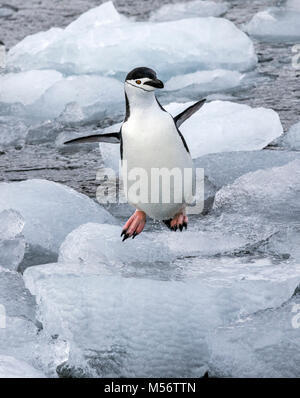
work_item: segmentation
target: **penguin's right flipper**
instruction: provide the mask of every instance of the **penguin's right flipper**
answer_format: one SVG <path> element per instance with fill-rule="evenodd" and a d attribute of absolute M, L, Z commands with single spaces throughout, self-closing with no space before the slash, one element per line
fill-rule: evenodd
<path fill-rule="evenodd" d="M 173 118 L 178 129 L 189 117 L 190 117 L 201 108 L 206 101 L 206 99 L 202 99 L 189 107 L 182 112 Z"/>
<path fill-rule="evenodd" d="M 114 133 L 96 134 L 88 136 L 76 138 L 68 141 L 64 142 L 65 145 L 81 143 L 88 143 L 103 142 L 115 144 L 119 144 L 120 142 L 120 133 L 118 132 L 119 133 Z"/>

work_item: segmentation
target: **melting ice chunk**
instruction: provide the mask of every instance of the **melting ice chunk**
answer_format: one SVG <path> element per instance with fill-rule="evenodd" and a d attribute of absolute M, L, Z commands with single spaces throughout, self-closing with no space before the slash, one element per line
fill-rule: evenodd
<path fill-rule="evenodd" d="M 300 161 L 299 159 L 282 166 L 263 170 L 259 170 L 244 175 L 240 177 L 232 184 L 224 187 L 216 193 L 214 208 L 219 210 L 242 214 L 258 214 L 274 222 L 296 223 L 300 221 L 299 190 L 300 192 Z"/>
<path fill-rule="evenodd" d="M 26 241 L 31 245 L 41 247 L 57 253 L 59 246 L 67 234 L 81 224 L 90 221 L 97 221 L 101 223 L 113 220 L 112 216 L 99 205 L 85 195 L 81 194 L 66 186 L 45 180 L 40 180 L 36 179 L 19 182 L 0 184 L 0 210 L 11 208 L 15 209 L 21 213 L 25 221 L 25 226 L 23 231 Z"/>
<path fill-rule="evenodd" d="M 180 90 L 186 88 L 190 90 L 192 86 L 196 86 L 198 94 L 202 92 L 216 92 L 236 87 L 240 85 L 243 78 L 242 74 L 236 71 L 222 70 L 216 69 L 218 70 L 206 71 L 200 71 L 183 75 L 175 76 L 168 80 L 165 84 L 165 88 L 167 91 Z"/>
<path fill-rule="evenodd" d="M 275 142 L 275 144 L 286 149 L 296 151 L 300 151 L 300 122 L 299 122 L 295 124 L 294 124 L 288 131 L 287 133 L 280 137 Z"/>
<path fill-rule="evenodd" d="M 59 261 L 67 263 L 86 263 L 90 264 L 102 262 L 109 264 L 137 262 L 150 262 L 168 260 L 172 257 L 164 244 L 155 239 L 155 235 L 148 236 L 145 232 L 139 238 L 134 240 L 130 239 L 127 244 L 120 244 L 120 239 L 121 227 L 113 225 L 89 223 L 80 226 L 69 234 L 61 245 L 59 255 Z"/>
<path fill-rule="evenodd" d="M 275 138 L 282 134 L 282 126 L 278 114 L 271 109 L 261 108 L 252 108 L 249 106 L 226 101 L 213 101 L 206 104 L 196 113 L 183 124 L 180 129 L 185 138 L 190 149 L 193 158 L 209 153 L 262 149 L 266 145 Z M 193 103 L 180 104 L 172 103 L 164 108 L 174 116 Z"/>
<path fill-rule="evenodd" d="M 0 213 L 0 266 L 13 270 L 17 269 L 18 266 L 21 262 L 24 256 L 25 248 L 25 242 L 24 238 L 21 234 L 24 226 L 24 220 L 22 216 L 17 212 L 13 210 L 5 210 Z"/>
<path fill-rule="evenodd" d="M 28 131 L 28 127 L 22 121 L 17 118 L 10 116 L 0 116 L 0 149 L 4 149 L 12 145 L 20 147 L 24 146 L 26 136 Z"/>
<path fill-rule="evenodd" d="M 194 160 L 195 167 L 203 168 L 205 174 L 213 185 L 218 189 L 225 185 L 233 183 L 236 179 L 244 174 L 261 169 L 265 169 L 275 167 L 282 166 L 296 159 L 300 159 L 300 153 L 295 152 L 268 150 L 258 151 L 242 151 L 218 153 L 205 155 Z"/>
<path fill-rule="evenodd" d="M 226 12 L 228 7 L 226 3 L 217 3 L 213 1 L 195 0 L 194 1 L 184 2 L 186 3 L 165 4 L 157 10 L 151 13 L 150 21 L 168 21 L 182 19 L 186 18 L 203 17 L 213 16 L 216 17 L 222 15 Z"/>
<path fill-rule="evenodd" d="M 178 263 L 169 276 L 164 278 L 158 278 L 155 271 L 150 276 L 136 277 L 129 274 L 122 276 L 122 269 L 109 272 L 101 266 L 83 266 L 63 263 L 43 265 L 29 268 L 24 273 L 25 284 L 36 297 L 39 304 L 39 316 L 47 333 L 58 334 L 70 343 L 70 354 L 65 368 L 76 374 L 76 369 L 82 369 L 85 375 L 105 377 L 148 377 L 150 373 L 154 377 L 163 375 L 167 377 L 199 377 L 206 371 L 210 355 L 205 337 L 212 334 L 216 327 L 225 325 L 239 319 L 242 313 L 247 314 L 269 306 L 279 305 L 291 295 L 295 286 L 295 278 L 300 275 L 292 265 L 274 268 L 273 264 L 261 263 L 242 264 L 236 259 L 219 262 L 216 258 L 209 262 L 199 259 L 195 263 L 191 260 L 183 266 Z"/>
<path fill-rule="evenodd" d="M 187 19 L 169 22 L 136 22 L 119 16 L 110 1 L 84 14 L 64 30 L 56 29 L 30 36 L 26 38 L 11 49 L 8 55 L 8 64 L 20 67 L 24 70 L 37 69 L 54 69 L 66 72 L 70 74 L 81 74 L 88 73 L 111 74 L 116 73 L 123 78 L 127 72 L 138 65 L 154 65 L 162 78 L 170 77 L 174 74 L 189 72 L 205 67 L 209 69 L 219 67 L 228 69 L 245 70 L 255 67 L 257 60 L 252 41 L 231 22 L 225 19 L 212 17 Z"/>
<path fill-rule="evenodd" d="M 67 104 L 72 103 L 76 103 L 82 108 L 87 108 L 93 105 L 97 107 L 98 114 L 103 114 L 111 108 L 112 104 L 117 105 L 123 103 L 123 87 L 122 83 L 113 78 L 98 76 L 83 75 L 79 76 L 72 76 L 62 79 L 51 86 L 35 103 L 32 107 L 32 112 L 36 114 L 40 113 L 43 118 L 51 118 L 59 116 L 64 110 Z"/>
<path fill-rule="evenodd" d="M 250 315 L 242 318 L 239 321 L 218 329 L 208 339 L 212 355 L 210 362 L 211 375 L 221 377 L 270 377 L 274 378 L 279 377 L 300 377 L 300 373 L 298 364 L 300 360 L 299 341 L 299 321 L 300 299 L 299 294 L 279 307 L 271 308 Z"/>
<path fill-rule="evenodd" d="M 0 371 L 1 377 L 11 377 L 21 370 L 18 366 L 18 361 L 25 361 L 29 365 L 50 376 L 55 376 L 56 367 L 67 358 L 67 348 L 61 340 L 57 339 L 55 340 L 48 336 L 38 329 L 38 323 L 35 316 L 36 312 L 36 303 L 35 299 L 25 287 L 23 278 L 20 274 L 0 267 Z M 30 372 L 27 374 L 27 367 L 22 363 L 23 377 L 30 377 Z M 11 362 L 11 366 L 9 361 L 3 360 L 3 356 L 13 356 L 16 360 Z M 13 365 L 17 366 L 14 372 L 11 368 Z M 39 377 L 38 370 L 36 370 L 36 377 Z"/>
<path fill-rule="evenodd" d="M 12 104 L 16 103 L 20 103 L 24 105 L 28 116 L 45 119 L 58 117 L 65 109 L 68 104 L 75 103 L 82 108 L 83 117 L 87 118 L 96 109 L 89 110 L 89 107 L 93 106 L 97 108 L 98 116 L 102 113 L 102 117 L 109 108 L 110 110 L 113 103 L 115 108 L 123 102 L 123 87 L 122 83 L 115 79 L 101 76 L 87 75 L 63 77 L 61 73 L 54 70 L 35 70 L 26 72 L 12 73 L 0 76 L 0 102 Z M 110 114 L 112 117 L 113 113 L 111 110 Z M 83 112 L 86 107 L 86 114 Z"/>
<path fill-rule="evenodd" d="M 23 361 L 17 359 L 11 356 L 0 355 L 0 378 L 43 378 L 46 376 L 42 372 L 34 368 L 27 363 Z"/>
<path fill-rule="evenodd" d="M 24 105 L 28 105 L 33 103 L 50 87 L 58 81 L 62 79 L 62 74 L 53 70 L 32 70 L 30 71 L 0 75 L 0 102 L 11 103 L 21 102 Z"/>
<path fill-rule="evenodd" d="M 296 41 L 300 39 L 300 9 L 271 8 L 254 15 L 250 21 L 246 26 L 246 31 L 251 35 L 265 41 Z"/>

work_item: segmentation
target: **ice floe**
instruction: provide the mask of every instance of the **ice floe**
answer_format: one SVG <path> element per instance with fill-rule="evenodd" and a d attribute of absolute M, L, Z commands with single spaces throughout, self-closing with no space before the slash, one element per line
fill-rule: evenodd
<path fill-rule="evenodd" d="M 24 375 L 21 377 L 30 377 L 30 374 L 35 372 L 30 367 L 36 368 L 35 376 L 38 377 L 44 373 L 48 376 L 56 377 L 56 367 L 62 362 L 68 358 L 68 345 L 63 341 L 51 337 L 41 331 L 41 325 L 36 319 L 36 303 L 35 299 L 25 287 L 21 274 L 5 269 L 0 267 L 0 368 L 2 377 L 11 377 L 15 374 L 10 367 L 9 362 L 3 356 L 16 358 L 10 362 L 16 366 L 15 373 L 19 372 L 18 367 L 18 360 L 24 367 Z M 23 364 L 24 360 L 28 366 Z"/>
<path fill-rule="evenodd" d="M 292 265 L 276 268 L 266 261 L 259 261 L 246 264 L 233 259 L 225 261 L 214 259 L 210 261 L 197 259 L 182 267 L 180 262 L 172 265 L 164 275 L 157 274 L 157 267 L 141 275 L 142 264 L 139 268 L 139 278 L 128 270 L 126 275 L 122 275 L 122 271 L 103 265 L 82 265 L 66 263 L 50 264 L 28 268 L 24 275 L 26 286 L 36 297 L 39 307 L 39 318 L 48 334 L 57 334 L 69 343 L 70 349 L 68 360 L 61 368 L 61 372 L 102 377 L 107 376 L 127 377 L 134 376 L 157 377 L 162 374 L 166 376 L 202 376 L 208 368 L 210 357 L 210 348 L 205 339 L 219 326 L 224 326 L 234 320 L 238 321 L 243 314 L 251 314 L 262 308 L 279 305 L 292 294 L 299 274 Z"/>
<path fill-rule="evenodd" d="M 244 317 L 228 326 L 219 328 L 208 337 L 212 355 L 210 363 L 211 369 L 211 374 L 218 377 L 254 377 L 258 378 L 269 377 L 275 378 L 282 377 L 294 377 L 299 378 L 300 374 L 298 364 L 300 360 L 299 339 L 299 320 L 300 300 L 299 293 L 280 306 L 259 311 L 253 314 Z"/>
<path fill-rule="evenodd" d="M 24 238 L 21 234 L 24 226 L 24 220 L 22 216 L 17 212 L 13 210 L 5 210 L 0 213 L 0 266 L 4 267 L 8 269 L 15 270 L 21 262 L 24 256 L 25 250 L 25 242 Z"/>
<path fill-rule="evenodd" d="M 261 149 L 267 145 L 271 141 L 282 134 L 282 126 L 278 114 L 271 109 L 261 108 L 252 108 L 247 105 L 239 104 L 228 101 L 213 101 L 206 104 L 194 115 L 183 124 L 180 129 L 186 140 L 191 152 L 193 158 L 209 153 L 233 151 L 254 150 Z M 182 104 L 172 103 L 165 107 L 172 115 L 176 115 L 193 103 Z"/>
<path fill-rule="evenodd" d="M 20 102 L 24 105 L 29 105 L 33 103 L 49 88 L 57 82 L 62 79 L 62 73 L 52 70 L 32 70 L 30 71 L 15 73 L 9 73 L 0 75 L 0 102 L 11 103 L 15 103 Z"/>
<path fill-rule="evenodd" d="M 8 57 L 8 65 L 19 67 L 23 70 L 42 69 L 53 69 L 70 74 L 116 74 L 123 79 L 127 72 L 138 65 L 154 66 L 163 79 L 179 73 L 191 72 L 201 68 L 222 68 L 238 70 L 246 70 L 255 67 L 257 60 L 252 41 L 231 22 L 225 19 L 212 17 L 187 19 L 167 22 L 136 22 L 119 15 L 111 1 L 89 11 L 81 16 L 64 29 L 53 28 L 47 32 L 43 32 L 27 37 L 10 50 Z"/>
<path fill-rule="evenodd" d="M 119 234 L 121 227 L 104 224 L 89 223 L 80 226 L 69 234 L 61 245 L 58 263 L 28 267 L 24 273 L 25 285 L 36 298 L 38 307 L 38 319 L 43 325 L 46 335 L 56 335 L 69 346 L 68 359 L 58 369 L 60 375 L 143 377 L 141 376 L 201 376 L 208 370 L 211 375 L 241 376 L 258 375 L 262 365 L 250 370 L 251 360 L 260 361 L 259 347 L 268 350 L 259 328 L 268 321 L 259 319 L 267 313 L 280 320 L 271 344 L 273 348 L 297 345 L 297 336 L 290 325 L 284 326 L 287 314 L 282 303 L 290 299 L 300 279 L 298 240 L 299 236 L 299 206 L 298 202 L 300 162 L 285 155 L 271 155 L 271 151 L 249 152 L 250 158 L 243 164 L 246 152 L 239 154 L 241 166 L 234 171 L 236 176 L 243 174 L 233 182 L 226 180 L 227 184 L 217 192 L 213 211 L 208 216 L 191 220 L 188 231 L 181 234 L 172 233 L 162 226 L 151 232 L 146 231 L 139 237 L 121 244 Z M 272 355 L 272 366 L 266 367 L 262 375 L 290 376 L 298 374 L 294 357 L 282 366 L 281 355 Z M 253 342 L 257 332 L 257 344 L 241 345 L 240 335 L 245 337 L 247 321 L 251 330 L 249 337 Z M 220 159 L 229 169 L 232 154 L 228 153 L 229 164 Z M 258 171 L 250 164 L 257 158 Z M 228 335 L 231 343 L 224 346 Z M 240 353 L 237 361 L 234 352 Z M 283 254 L 279 263 L 277 256 Z M 264 355 L 263 363 L 269 359 Z"/>
<path fill-rule="evenodd" d="M 120 245 L 120 235 L 121 227 L 119 226 L 104 224 L 89 223 L 80 226 L 69 234 L 61 245 L 59 255 L 59 261 L 67 263 L 86 263 L 90 264 L 97 263 L 114 264 L 118 263 L 145 262 L 161 261 L 170 259 L 171 255 L 164 244 L 155 239 L 155 235 L 148 236 L 148 234 L 141 235 L 139 240 L 132 240 L 126 245 Z"/>
<path fill-rule="evenodd" d="M 27 125 L 21 120 L 12 116 L 0 116 L 0 149 L 2 150 L 8 147 L 12 146 L 21 147 L 24 145 L 28 129 Z"/>
<path fill-rule="evenodd" d="M 300 161 L 299 159 L 282 166 L 251 172 L 244 175 L 235 180 L 233 184 L 224 187 L 216 193 L 214 208 L 224 211 L 230 211 L 231 213 L 260 215 L 270 222 L 297 224 L 300 220 L 299 189 L 300 191 Z"/>
<path fill-rule="evenodd" d="M 62 242 L 67 234 L 80 225 L 86 222 L 91 221 L 103 223 L 108 221 L 113 222 L 113 217 L 98 204 L 86 196 L 77 192 L 66 186 L 51 181 L 34 179 L 20 182 L 0 183 L 0 210 L 12 208 L 18 211 L 23 217 L 25 221 L 23 232 L 26 242 L 33 246 L 37 246 L 51 251 L 57 254 L 59 246 Z"/>
<path fill-rule="evenodd" d="M 299 2 L 297 5 L 297 1 L 287 2 L 287 7 L 275 7 L 259 12 L 253 16 L 245 28 L 250 35 L 265 41 L 296 41 L 300 39 L 300 11 Z"/>
<path fill-rule="evenodd" d="M 16 73 L 11 73 L 0 76 L 0 102 L 9 104 L 20 103 L 25 106 L 25 114 L 30 117 L 39 119 L 56 118 L 61 115 L 64 111 L 70 115 L 70 111 L 67 107 L 68 104 L 74 104 L 81 109 L 82 114 L 85 119 L 94 114 L 98 117 L 105 116 L 105 114 L 112 105 L 116 108 L 123 104 L 123 87 L 122 83 L 115 79 L 102 76 L 88 75 L 72 76 L 64 77 L 61 73 L 54 70 L 36 70 Z M 76 115 L 72 111 L 73 123 L 77 120 Z M 89 109 L 92 105 L 94 107 L 90 112 Z M 115 115 L 111 110 L 111 116 Z"/>
<path fill-rule="evenodd" d="M 244 75 L 236 71 L 224 70 L 217 69 L 212 71 L 205 70 L 187 74 L 183 75 L 175 76 L 168 80 L 165 84 L 165 90 L 170 91 L 180 90 L 185 89 L 189 91 L 189 92 L 193 90 L 197 91 L 198 95 L 203 92 L 217 92 L 238 87 L 241 83 L 243 79 Z"/>
<path fill-rule="evenodd" d="M 286 133 L 277 139 L 274 143 L 276 145 L 285 149 L 293 151 L 300 151 L 300 122 L 299 122 L 290 127 L 290 128 Z"/>
<path fill-rule="evenodd" d="M 13 357 L 4 355 L 0 355 L 0 378 L 44 378 L 45 376 L 43 373 L 29 365 L 29 364 L 23 361 L 17 359 Z"/>
<path fill-rule="evenodd" d="M 217 3 L 213 1 L 197 0 L 186 2 L 181 2 L 173 4 L 166 4 L 162 6 L 157 10 L 152 12 L 150 18 L 151 21 L 166 21 L 177 20 L 186 18 L 203 17 L 208 17 L 210 16 L 217 17 L 224 14 L 227 11 L 228 7 L 227 3 Z"/>
<path fill-rule="evenodd" d="M 296 159 L 300 160 L 300 153 L 287 151 L 263 150 L 264 151 L 259 150 L 255 151 L 242 151 L 217 153 L 204 155 L 194 160 L 195 167 L 203 168 L 205 174 L 214 186 L 216 190 L 227 184 L 231 184 L 239 177 L 247 173 L 256 171 L 260 169 L 264 169 L 282 166 Z"/>

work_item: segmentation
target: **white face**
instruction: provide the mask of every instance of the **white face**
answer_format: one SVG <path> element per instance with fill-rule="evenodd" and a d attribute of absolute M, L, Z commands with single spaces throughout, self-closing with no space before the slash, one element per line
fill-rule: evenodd
<path fill-rule="evenodd" d="M 146 78 L 135 79 L 127 80 L 125 82 L 126 85 L 132 86 L 137 88 L 141 90 L 150 92 L 155 90 L 157 88 L 146 84 L 144 83 L 151 81 L 151 79 L 146 77 Z"/>

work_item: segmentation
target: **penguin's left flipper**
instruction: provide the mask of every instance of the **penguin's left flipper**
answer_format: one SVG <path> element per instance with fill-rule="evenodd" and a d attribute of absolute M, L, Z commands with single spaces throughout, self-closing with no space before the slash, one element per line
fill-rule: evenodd
<path fill-rule="evenodd" d="M 113 133 L 98 134 L 82 137 L 77 138 L 64 142 L 65 145 L 81 143 L 90 143 L 103 142 L 116 144 L 120 143 L 120 135 L 119 131 L 118 133 L 113 132 Z"/>
<path fill-rule="evenodd" d="M 206 99 L 202 99 L 189 107 L 182 112 L 173 118 L 178 129 L 188 118 L 189 118 L 196 112 L 201 108 L 206 101 Z"/>

